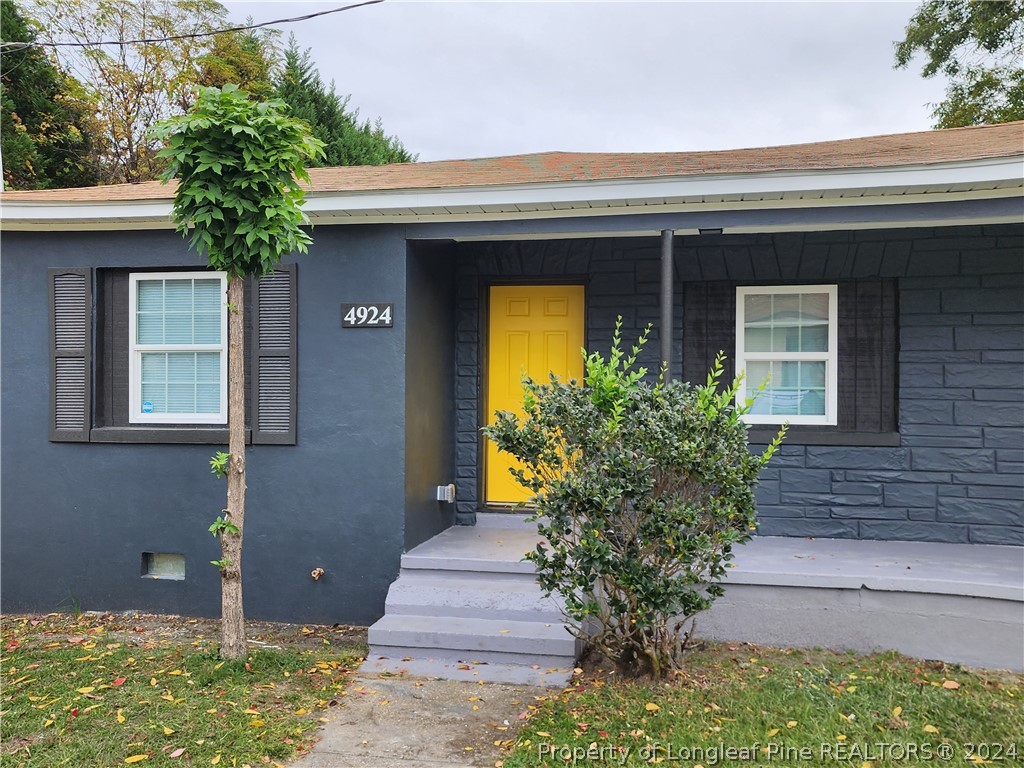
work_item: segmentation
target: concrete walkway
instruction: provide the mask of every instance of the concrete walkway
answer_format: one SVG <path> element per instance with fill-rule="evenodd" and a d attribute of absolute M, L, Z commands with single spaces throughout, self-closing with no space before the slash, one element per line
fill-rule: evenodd
<path fill-rule="evenodd" d="M 408 677 L 381 677 L 364 673 L 353 679 L 343 703 L 323 727 L 320 740 L 308 756 L 291 764 L 296 768 L 462 768 L 493 766 L 501 757 L 500 742 L 512 738 L 522 713 L 553 692 L 550 688 Z"/>

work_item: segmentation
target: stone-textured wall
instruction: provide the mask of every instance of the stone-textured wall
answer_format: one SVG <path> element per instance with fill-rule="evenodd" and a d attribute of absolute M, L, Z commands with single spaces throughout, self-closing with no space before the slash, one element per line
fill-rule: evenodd
<path fill-rule="evenodd" d="M 786 445 L 765 472 L 758 494 L 762 534 L 773 535 L 1024 544 L 1024 226 L 987 226 L 746 236 L 687 237 L 676 244 L 676 280 L 733 280 L 741 283 L 824 282 L 878 276 L 898 279 L 900 331 L 899 374 L 899 448 Z M 624 316 L 624 339 L 633 339 L 648 322 L 658 324 L 659 245 L 655 237 L 638 239 L 463 244 L 459 249 L 457 273 L 457 461 L 459 522 L 470 523 L 480 506 L 478 466 L 481 378 L 481 301 L 489 280 L 581 277 L 587 286 L 587 343 L 592 349 L 607 349 L 616 315 Z M 681 290 L 676 286 L 674 373 L 678 373 L 682 334 Z M 655 330 L 642 362 L 656 369 L 659 345 Z"/>

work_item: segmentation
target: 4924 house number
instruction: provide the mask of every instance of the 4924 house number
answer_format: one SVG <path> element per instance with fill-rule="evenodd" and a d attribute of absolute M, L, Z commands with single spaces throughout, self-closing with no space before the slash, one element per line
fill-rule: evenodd
<path fill-rule="evenodd" d="M 342 328 L 370 328 L 393 327 L 393 315 L 394 311 L 392 303 L 347 303 L 342 305 Z"/>

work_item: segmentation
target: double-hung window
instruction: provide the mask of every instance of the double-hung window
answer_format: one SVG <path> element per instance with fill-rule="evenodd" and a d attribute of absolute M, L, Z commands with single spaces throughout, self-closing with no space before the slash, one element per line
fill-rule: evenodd
<path fill-rule="evenodd" d="M 756 394 L 758 387 L 764 384 L 745 420 L 753 424 L 775 424 L 785 422 L 808 425 L 837 425 L 838 369 L 837 285 L 805 285 L 801 286 L 738 287 L 736 298 L 736 367 L 746 373 L 737 397 L 741 402 Z"/>
<path fill-rule="evenodd" d="M 227 322 L 225 273 L 206 272 L 132 273 L 129 277 L 129 423 L 224 424 L 227 420 Z"/>

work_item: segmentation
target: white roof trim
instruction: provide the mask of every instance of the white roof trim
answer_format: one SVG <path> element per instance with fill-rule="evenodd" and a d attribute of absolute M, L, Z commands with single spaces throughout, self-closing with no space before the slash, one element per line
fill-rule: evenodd
<path fill-rule="evenodd" d="M 819 207 L 959 200 L 1020 195 L 1024 182 L 1021 156 L 970 161 L 895 167 L 671 177 L 389 191 L 309 193 L 304 208 L 315 223 L 366 223 L 486 220 L 568 217 L 585 216 L 740 208 Z M 112 203 L 13 201 L 0 199 L 0 227 L 6 230 L 171 228 L 171 200 L 116 202 Z M 773 199 L 755 199 L 763 195 Z"/>

